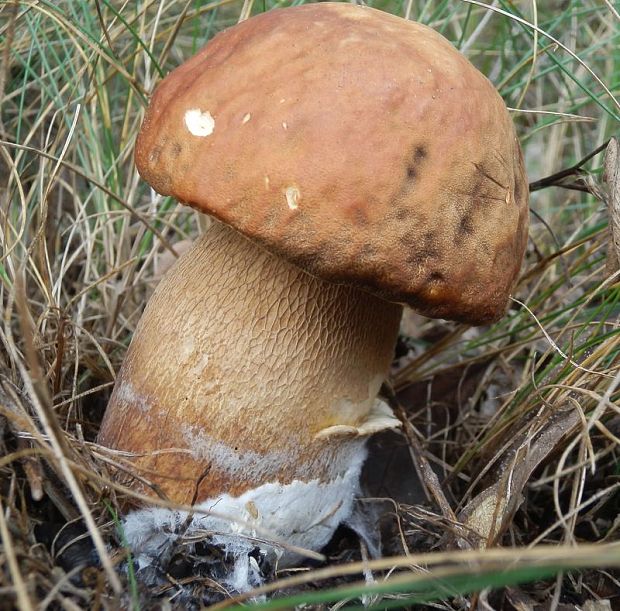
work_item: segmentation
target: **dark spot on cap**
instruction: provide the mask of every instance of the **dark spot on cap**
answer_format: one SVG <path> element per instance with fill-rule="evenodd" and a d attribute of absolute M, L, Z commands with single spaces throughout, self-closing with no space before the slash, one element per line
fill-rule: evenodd
<path fill-rule="evenodd" d="M 399 238 L 399 242 L 404 246 L 409 247 L 414 246 L 418 242 L 418 238 L 419 234 L 416 231 L 410 230 L 402 234 Z"/>
<path fill-rule="evenodd" d="M 397 210 L 394 215 L 396 219 L 396 220 L 403 221 L 410 217 L 413 213 L 411 209 L 404 206 L 400 206 Z"/>
<path fill-rule="evenodd" d="M 427 260 L 423 252 L 417 250 L 413 250 L 415 251 L 409 253 L 406 260 L 409 265 L 421 265 Z"/>
<path fill-rule="evenodd" d="M 170 154 L 173 159 L 174 159 L 178 158 L 182 150 L 182 149 L 181 145 L 177 142 L 176 142 L 172 145 Z"/>
<path fill-rule="evenodd" d="M 461 218 L 458 228 L 458 236 L 462 238 L 466 235 L 472 235 L 474 232 L 474 224 L 470 213 L 465 213 Z"/>
<path fill-rule="evenodd" d="M 438 235 L 433 231 L 426 231 L 423 236 L 423 248 L 425 252 L 427 252 L 429 257 L 435 257 L 439 256 L 440 252 L 438 241 Z"/>
<path fill-rule="evenodd" d="M 437 236 L 431 231 L 424 234 L 421 240 L 407 242 L 410 248 L 412 248 L 406 259 L 409 264 L 423 265 L 427 264 L 429 260 L 438 258 L 441 253 L 437 244 Z"/>
<path fill-rule="evenodd" d="M 423 161 L 427 156 L 427 151 L 425 146 L 423 145 L 417 145 L 414 150 L 413 159 L 413 161 L 417 164 Z"/>
<path fill-rule="evenodd" d="M 355 223 L 360 226 L 368 226 L 368 217 L 364 205 L 357 205 L 353 210 L 353 218 Z"/>
<path fill-rule="evenodd" d="M 414 264 L 423 265 L 427 264 L 429 260 L 438 258 L 442 255 L 438 242 L 439 236 L 433 231 L 426 231 L 421 235 L 413 231 L 408 231 L 399 238 L 400 242 L 410 250 L 407 256 L 407 263 Z"/>
<path fill-rule="evenodd" d="M 362 261 L 367 261 L 375 257 L 377 253 L 377 248 L 371 244 L 365 243 L 360 248 L 357 257 Z"/>
<path fill-rule="evenodd" d="M 429 282 L 439 282 L 444 280 L 444 276 L 441 272 L 437 271 L 434 271 L 429 274 L 428 279 Z"/>
<path fill-rule="evenodd" d="M 419 167 L 426 157 L 427 153 L 426 148 L 422 145 L 417 145 L 413 148 L 413 152 L 408 157 L 409 160 L 406 165 L 406 174 L 407 180 L 412 181 L 417 179 L 419 172 Z"/>

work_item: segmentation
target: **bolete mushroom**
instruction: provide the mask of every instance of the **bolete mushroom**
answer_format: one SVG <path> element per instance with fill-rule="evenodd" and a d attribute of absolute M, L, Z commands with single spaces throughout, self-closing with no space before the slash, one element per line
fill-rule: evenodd
<path fill-rule="evenodd" d="M 426 315 L 481 325 L 501 318 L 521 264 L 527 234 L 528 192 L 521 151 L 507 109 L 492 84 L 440 35 L 428 27 L 372 9 L 348 4 L 324 3 L 268 11 L 216 35 L 198 54 L 168 75 L 156 88 L 136 144 L 136 163 L 142 177 L 156 190 L 219 219 L 170 270 L 147 305 L 121 369 L 100 431 L 100 444 L 134 453 L 134 469 L 175 501 L 216 509 L 259 524 L 292 544 L 316 550 L 326 544 L 336 527 L 351 516 L 368 435 L 399 423 L 377 395 L 392 360 L 403 303 Z M 145 509 L 126 524 L 128 540 L 139 547 L 161 518 Z"/>

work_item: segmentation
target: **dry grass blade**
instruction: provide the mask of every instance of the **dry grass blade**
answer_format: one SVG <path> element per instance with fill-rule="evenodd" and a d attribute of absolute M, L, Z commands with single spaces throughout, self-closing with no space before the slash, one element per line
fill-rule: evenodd
<path fill-rule="evenodd" d="M 19 5 L 18 0 L 13 0 L 10 4 L 7 10 L 9 14 L 6 32 L 6 42 L 3 48 L 0 60 L 0 135 L 4 136 L 5 132 L 4 125 L 2 118 L 2 108 L 1 101 L 4 99 L 7 77 L 10 65 L 9 58 L 9 52 L 14 38 L 17 14 Z"/>
<path fill-rule="evenodd" d="M 4 513 L 4 508 L 0 498 L 0 539 L 6 560 L 8 564 L 19 606 L 22 611 L 29 611 L 35 608 L 32 603 L 28 594 L 21 572 L 12 541 L 12 538 L 8 528 Z"/>
<path fill-rule="evenodd" d="M 617 138 L 612 138 L 607 147 L 604 164 L 604 180 L 608 186 L 607 203 L 607 208 L 609 220 L 609 240 L 607 266 L 607 271 L 610 275 L 620 269 L 620 144 Z"/>
<path fill-rule="evenodd" d="M 50 443 L 57 466 L 72 494 L 74 500 L 78 506 L 83 517 L 112 587 L 117 594 L 121 593 L 123 589 L 99 530 L 93 518 L 80 482 L 75 476 L 67 460 L 71 453 L 65 442 L 64 432 L 51 408 L 51 402 L 47 388 L 44 384 L 44 379 L 35 347 L 34 335 L 29 311 L 26 302 L 24 285 L 18 281 L 15 286 L 17 307 L 21 315 L 21 330 L 25 345 L 29 370 L 20 360 L 16 359 L 25 387 L 46 436 Z M 12 336 L 9 332 L 8 337 L 8 348 L 17 352 Z"/>

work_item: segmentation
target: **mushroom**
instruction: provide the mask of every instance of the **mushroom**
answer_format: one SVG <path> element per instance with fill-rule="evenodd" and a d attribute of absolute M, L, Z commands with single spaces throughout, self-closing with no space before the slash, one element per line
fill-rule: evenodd
<path fill-rule="evenodd" d="M 351 519 L 368 435 L 399 424 L 387 405 L 377 397 L 392 360 L 403 303 L 425 315 L 480 325 L 502 317 L 522 260 L 527 234 L 528 192 L 521 151 L 507 109 L 490 82 L 431 28 L 372 9 L 348 4 L 322 3 L 269 11 L 216 35 L 199 53 L 171 73 L 157 86 L 136 143 L 136 163 L 141 176 L 155 189 L 218 219 L 165 276 L 147 305 L 117 379 L 99 436 L 100 444 L 134 454 L 133 468 L 173 501 L 231 514 L 246 522 L 236 529 L 208 516 L 195 516 L 196 523 L 235 533 L 255 523 L 292 545 L 318 550 L 326 544 L 338 525 Z M 139 549 L 164 518 L 144 508 L 126 520 L 127 540 Z M 239 548 L 230 535 L 222 544 L 244 556 L 254 543 Z M 138 479 L 132 486 L 143 493 L 151 491 Z M 296 554 L 284 552 L 280 562 L 293 562 Z"/>

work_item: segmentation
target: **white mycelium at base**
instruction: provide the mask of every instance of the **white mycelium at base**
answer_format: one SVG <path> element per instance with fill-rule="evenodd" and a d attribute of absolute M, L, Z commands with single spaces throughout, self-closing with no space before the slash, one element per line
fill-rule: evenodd
<path fill-rule="evenodd" d="M 157 508 L 148 508 L 132 512 L 124 519 L 124 532 L 128 543 L 140 568 L 156 563 L 178 538 L 205 534 L 210 542 L 221 547 L 232 560 L 233 569 L 222 585 L 240 592 L 247 591 L 262 584 L 261 573 L 255 560 L 248 554 L 258 547 L 272 561 L 277 560 L 279 566 L 291 565 L 303 557 L 277 543 L 283 543 L 315 551 L 326 545 L 339 525 L 347 522 L 354 512 L 355 499 L 359 494 L 360 472 L 367 453 L 364 439 L 359 438 L 353 459 L 343 474 L 329 482 L 295 480 L 288 484 L 272 483 L 264 484 L 237 497 L 225 494 L 196 505 L 197 510 L 212 511 L 218 515 L 203 515 L 196 513 L 188 520 L 188 512 Z M 265 543 L 272 538 L 273 544 Z"/>

